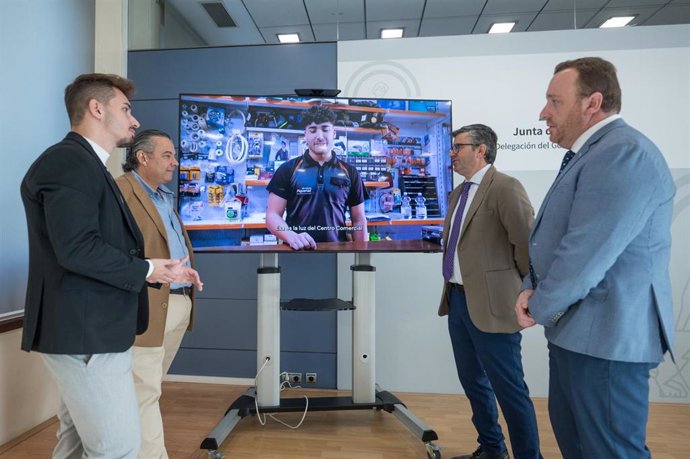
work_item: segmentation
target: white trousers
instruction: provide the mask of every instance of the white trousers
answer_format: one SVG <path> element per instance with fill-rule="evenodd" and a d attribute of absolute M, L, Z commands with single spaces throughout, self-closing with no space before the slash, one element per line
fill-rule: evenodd
<path fill-rule="evenodd" d="M 169 296 L 168 311 L 165 327 L 163 345 L 159 347 L 133 347 L 133 372 L 141 426 L 141 448 L 139 454 L 139 459 L 169 459 L 165 448 L 163 424 L 159 404 L 163 376 L 167 373 L 178 350 L 190 320 L 191 302 L 190 297 L 174 294 Z"/>
<path fill-rule="evenodd" d="M 58 442 L 53 452 L 53 458 L 60 459 L 100 458 L 107 459 L 136 459 L 140 444 L 140 432 L 136 398 L 132 376 L 132 354 L 130 350 L 122 353 L 95 354 L 89 355 L 42 354 L 41 355 L 57 384 L 60 396 L 60 404 L 58 409 L 59 429 L 57 433 Z"/>

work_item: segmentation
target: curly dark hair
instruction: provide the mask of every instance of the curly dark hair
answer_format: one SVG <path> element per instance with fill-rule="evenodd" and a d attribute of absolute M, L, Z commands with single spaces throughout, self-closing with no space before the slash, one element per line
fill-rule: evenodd
<path fill-rule="evenodd" d="M 304 112 L 302 119 L 304 127 L 308 126 L 313 123 L 316 124 L 328 123 L 335 124 L 337 117 L 334 111 L 323 105 L 319 104 L 318 105 L 314 105 Z"/>

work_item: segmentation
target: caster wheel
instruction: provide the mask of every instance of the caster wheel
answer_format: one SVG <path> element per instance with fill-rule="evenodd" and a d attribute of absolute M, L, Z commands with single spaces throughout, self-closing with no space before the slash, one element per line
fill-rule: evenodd
<path fill-rule="evenodd" d="M 429 459 L 441 459 L 441 452 L 439 447 L 432 443 L 428 443 L 424 445 L 426 446 L 427 457 Z"/>
<path fill-rule="evenodd" d="M 208 455 L 210 459 L 223 459 L 225 458 L 224 454 L 216 450 L 208 450 Z"/>

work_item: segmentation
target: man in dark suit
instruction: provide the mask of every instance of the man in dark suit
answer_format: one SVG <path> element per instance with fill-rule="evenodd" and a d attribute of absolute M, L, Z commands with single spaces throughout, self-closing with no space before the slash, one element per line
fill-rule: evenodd
<path fill-rule="evenodd" d="M 537 459 L 541 457 L 535 412 L 524 379 L 521 358 L 521 336 L 514 310 L 515 299 L 520 290 L 523 275 L 528 272 L 528 236 L 533 220 L 534 212 L 524 188 L 516 179 L 497 171 L 493 165 L 497 150 L 497 136 L 489 126 L 473 124 L 454 131 L 451 152 L 453 170 L 465 178 L 464 182 L 452 191 L 444 227 L 443 275 L 445 282 L 438 315 L 448 315 L 448 326 L 459 378 L 472 407 L 472 420 L 478 433 L 479 448 L 471 455 L 461 456 L 456 459 L 508 459 L 508 454 L 498 418 L 497 399 L 507 423 L 514 457 L 518 459 Z"/>
<path fill-rule="evenodd" d="M 550 350 L 549 413 L 558 444 L 565 459 L 596 458 L 649 458 L 650 454 L 645 444 L 650 370 L 658 365 L 673 342 L 673 306 L 669 273 L 671 226 L 675 188 L 670 171 L 659 149 L 643 134 L 626 124 L 620 116 L 621 90 L 614 66 L 603 58 L 587 57 L 557 64 L 546 94 L 546 103 L 539 116 L 548 124 L 550 140 L 567 149 L 560 171 L 543 201 L 530 236 L 531 273 L 525 279 L 515 308 L 522 326 L 543 325 Z"/>
<path fill-rule="evenodd" d="M 131 347 L 137 333 L 145 332 L 148 322 L 147 283 L 167 283 L 175 281 L 199 282 L 197 272 L 183 265 L 185 260 L 144 259 L 144 246 L 140 232 L 115 183 L 105 167 L 105 161 L 115 148 L 130 143 L 139 124 L 132 114 L 128 98 L 134 90 L 131 82 L 116 75 L 86 74 L 78 77 L 65 89 L 65 102 L 72 130 L 62 141 L 49 148 L 32 164 L 21 184 L 21 194 L 27 218 L 29 243 L 29 269 L 22 349 L 40 352 L 57 384 L 60 395 L 58 443 L 52 455 L 57 458 L 87 457 L 136 458 L 140 440 L 139 423 L 132 373 Z"/>

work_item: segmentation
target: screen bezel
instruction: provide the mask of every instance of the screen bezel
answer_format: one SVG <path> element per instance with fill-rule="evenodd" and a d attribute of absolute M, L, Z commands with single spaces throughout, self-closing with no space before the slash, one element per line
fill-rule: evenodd
<path fill-rule="evenodd" d="M 357 107 L 361 106 L 350 105 L 352 101 L 404 102 L 406 107 L 411 103 L 439 103 L 448 105 L 443 117 L 447 130 L 447 136 L 438 135 L 447 138 L 448 146 L 450 145 L 450 134 L 452 130 L 452 101 L 447 99 L 378 98 L 364 97 L 309 97 L 290 95 L 269 96 L 259 95 L 180 93 L 178 97 L 178 150 L 182 158 L 181 146 L 183 134 L 181 108 L 184 102 L 190 102 L 189 98 L 208 103 L 228 101 L 235 103 L 254 103 L 269 100 L 273 103 L 283 102 L 285 98 L 297 99 L 306 108 L 307 104 L 319 102 L 328 104 L 332 101 L 348 101 L 348 106 Z M 397 241 L 372 241 L 365 243 L 343 242 L 339 248 L 330 243 L 317 244 L 316 251 L 336 253 L 369 252 L 442 252 L 441 243 L 434 243 L 421 239 L 402 239 L 405 245 L 389 243 Z M 271 253 L 291 251 L 285 244 L 277 246 L 265 245 L 248 246 L 244 245 L 193 245 L 195 252 Z M 440 159 L 448 153 L 439 149 L 436 153 L 439 158 L 439 167 L 447 168 L 446 177 L 436 177 L 436 181 L 446 179 L 445 195 L 438 197 L 439 202 L 443 201 L 442 207 L 444 211 L 439 218 L 434 219 L 434 225 L 442 227 L 447 209 L 448 196 L 453 187 L 452 168 L 449 159 Z M 238 232 L 247 228 L 223 228 L 213 225 L 189 225 L 187 221 L 183 220 L 185 227 L 188 231 L 225 231 Z M 412 114 L 416 112 L 407 108 L 401 110 L 373 107 L 385 113 L 398 111 Z M 386 225 L 378 222 L 369 222 L 368 227 L 382 227 Z M 182 214 L 182 196 L 178 195 L 178 211 Z M 178 184 L 181 183 L 180 178 L 182 168 L 178 166 Z M 410 223 L 411 226 L 424 226 L 423 221 L 416 224 Z M 358 107 L 352 111 L 359 111 Z M 419 244 L 412 244 L 416 240 Z"/>

